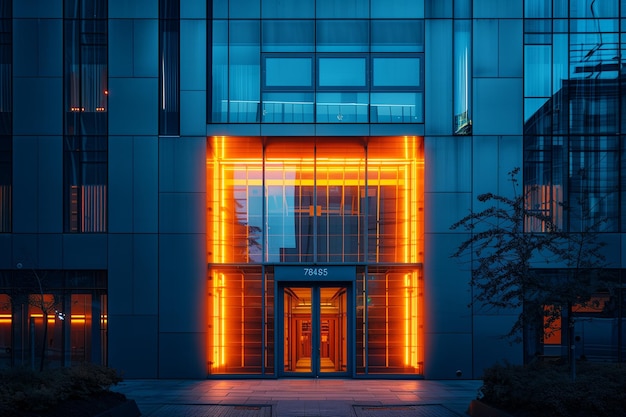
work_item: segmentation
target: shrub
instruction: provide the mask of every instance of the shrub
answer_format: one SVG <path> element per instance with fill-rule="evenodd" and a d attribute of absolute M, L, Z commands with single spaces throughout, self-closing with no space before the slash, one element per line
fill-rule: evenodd
<path fill-rule="evenodd" d="M 480 390 L 483 401 L 517 416 L 562 417 L 626 416 L 626 368 L 610 364 L 581 363 L 577 365 L 577 375 L 573 382 L 568 365 L 538 362 L 527 366 L 505 365 L 498 364 L 485 370 L 483 378 L 484 383 Z"/>
<path fill-rule="evenodd" d="M 27 410 L 38 411 L 47 409 L 56 404 L 69 398 L 84 397 L 107 390 L 122 380 L 115 370 L 94 364 L 85 363 L 80 365 L 64 368 L 47 369 L 42 372 L 36 372 L 28 368 L 13 368 L 0 370 L 0 415 L 9 415 L 11 411 L 20 410 Z"/>

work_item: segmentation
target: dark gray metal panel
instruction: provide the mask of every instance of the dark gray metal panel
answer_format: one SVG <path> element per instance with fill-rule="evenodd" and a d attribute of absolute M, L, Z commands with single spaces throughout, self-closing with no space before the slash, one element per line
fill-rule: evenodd
<path fill-rule="evenodd" d="M 159 335 L 159 378 L 170 378 L 193 379 L 206 378 L 208 369 L 206 359 L 207 340 L 206 333 L 202 332 L 193 333 L 179 332 L 161 332 Z"/>
<path fill-rule="evenodd" d="M 189 137 L 185 138 L 159 137 L 159 192 L 165 192 L 178 193 L 182 192 L 195 193 L 202 193 L 206 192 L 206 137 Z"/>
<path fill-rule="evenodd" d="M 158 317 L 154 315 L 128 315 L 108 314 L 108 334 L 109 342 L 108 346 L 109 366 L 119 371 L 126 378 L 158 378 L 158 340 L 157 329 Z"/>
<path fill-rule="evenodd" d="M 107 269 L 108 259 L 108 244 L 107 234 L 89 234 L 85 233 L 77 234 L 63 234 L 63 269 L 86 269 L 90 270 L 97 269 Z"/>
<path fill-rule="evenodd" d="M 132 197 L 133 205 L 132 222 L 134 233 L 154 233 L 158 231 L 158 182 L 159 178 L 158 155 L 158 138 L 151 136 L 139 136 L 133 138 L 133 172 L 132 181 L 133 193 Z"/>
<path fill-rule="evenodd" d="M 133 301 L 136 295 L 134 291 L 141 291 L 141 288 L 135 288 L 133 277 L 134 277 L 134 236 L 131 234 L 126 234 L 110 233 L 108 237 L 108 287 L 109 315 L 128 315 L 134 313 L 134 308 Z"/>
<path fill-rule="evenodd" d="M 158 128 L 158 78 L 109 78 L 109 135 L 156 135 Z"/>
<path fill-rule="evenodd" d="M 133 138 L 128 136 L 109 136 L 108 151 L 108 229 L 109 233 L 128 233 L 133 231 L 133 216 L 134 210 L 133 187 Z"/>
<path fill-rule="evenodd" d="M 206 313 L 207 300 L 206 234 L 159 234 L 159 328 L 160 332 L 186 332 L 193 333 L 206 331 L 207 321 Z"/>
<path fill-rule="evenodd" d="M 13 77 L 13 84 L 14 88 L 13 95 L 14 100 L 13 119 L 14 135 L 62 135 L 63 121 L 63 100 L 62 87 L 63 81 L 62 77 Z"/>
<path fill-rule="evenodd" d="M 38 139 L 39 148 L 37 169 L 38 173 L 38 192 L 37 207 L 38 229 L 39 233 L 61 233 L 63 229 L 63 150 L 62 137 L 58 136 L 40 136 Z"/>

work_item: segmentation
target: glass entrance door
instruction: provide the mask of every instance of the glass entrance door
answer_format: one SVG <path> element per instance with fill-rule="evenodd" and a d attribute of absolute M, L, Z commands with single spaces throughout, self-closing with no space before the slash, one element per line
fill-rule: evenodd
<path fill-rule="evenodd" d="M 282 313 L 283 373 L 287 375 L 302 376 L 317 376 L 344 373 L 348 373 L 348 346 L 347 287 L 343 286 L 285 286 L 280 289 L 282 301 L 281 305 Z"/>

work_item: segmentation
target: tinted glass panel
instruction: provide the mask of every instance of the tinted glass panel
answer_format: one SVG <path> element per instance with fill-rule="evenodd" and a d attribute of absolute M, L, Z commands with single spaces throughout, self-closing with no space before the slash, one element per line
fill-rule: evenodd
<path fill-rule="evenodd" d="M 424 4 L 423 0 L 371 0 L 371 18 L 424 18 Z"/>
<path fill-rule="evenodd" d="M 319 81 L 318 83 L 320 87 L 338 87 L 342 86 L 351 87 L 366 87 L 366 58 L 319 58 L 318 62 L 319 72 Z"/>
<path fill-rule="evenodd" d="M 265 59 L 265 87 L 285 87 L 289 86 L 296 87 L 304 87 L 313 88 L 312 74 L 313 58 L 268 58 Z"/>
<path fill-rule="evenodd" d="M 262 47 L 264 52 L 309 52 L 314 51 L 314 21 L 299 20 L 295 21 L 291 20 L 273 20 L 271 21 L 263 21 L 262 26 Z"/>
<path fill-rule="evenodd" d="M 369 17 L 369 0 L 344 0 L 340 1 L 334 0 L 316 0 L 316 18 L 365 18 Z"/>
<path fill-rule="evenodd" d="M 317 21 L 317 28 L 316 36 L 317 46 L 317 51 L 322 52 L 367 52 L 369 48 L 369 30 L 368 21 L 364 20 L 355 21 L 353 20 L 332 20 L 328 21 Z"/>
<path fill-rule="evenodd" d="M 419 58 L 373 58 L 373 87 L 398 87 L 402 86 L 417 87 L 421 86 L 421 67 Z"/>
<path fill-rule="evenodd" d="M 421 20 L 413 20 L 409 21 L 403 20 L 371 20 L 371 52 L 423 52 L 424 48 L 424 22 Z"/>
<path fill-rule="evenodd" d="M 315 16 L 314 0 L 262 0 L 262 18 L 314 18 Z"/>

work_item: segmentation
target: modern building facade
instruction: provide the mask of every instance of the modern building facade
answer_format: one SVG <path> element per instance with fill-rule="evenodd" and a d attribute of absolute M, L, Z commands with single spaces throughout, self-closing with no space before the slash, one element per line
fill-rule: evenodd
<path fill-rule="evenodd" d="M 523 362 L 522 346 L 502 339 L 519 312 L 490 310 L 473 304 L 469 265 L 449 256 L 470 235 L 449 226 L 480 206 L 475 197 L 486 192 L 513 195 L 508 173 L 519 166 L 524 189 L 533 189 L 528 204 L 552 217 L 564 231 L 578 232 L 600 220 L 607 261 L 619 286 L 613 293 L 598 289 L 599 307 L 575 311 L 577 353 L 591 359 L 626 361 L 625 291 L 620 288 L 626 276 L 626 111 L 623 52 L 626 47 L 626 2 L 622 0 L 136 0 L 3 0 L 0 4 L 0 366 L 43 363 L 56 367 L 88 360 L 117 368 L 128 378 L 337 377 L 458 378 L 476 378 L 495 361 Z M 544 354 L 561 354 L 566 337 L 559 333 L 541 341 Z M 553 276 L 567 271 L 538 259 L 534 266 Z M 527 232 L 540 232 L 540 225 L 527 223 Z"/>

